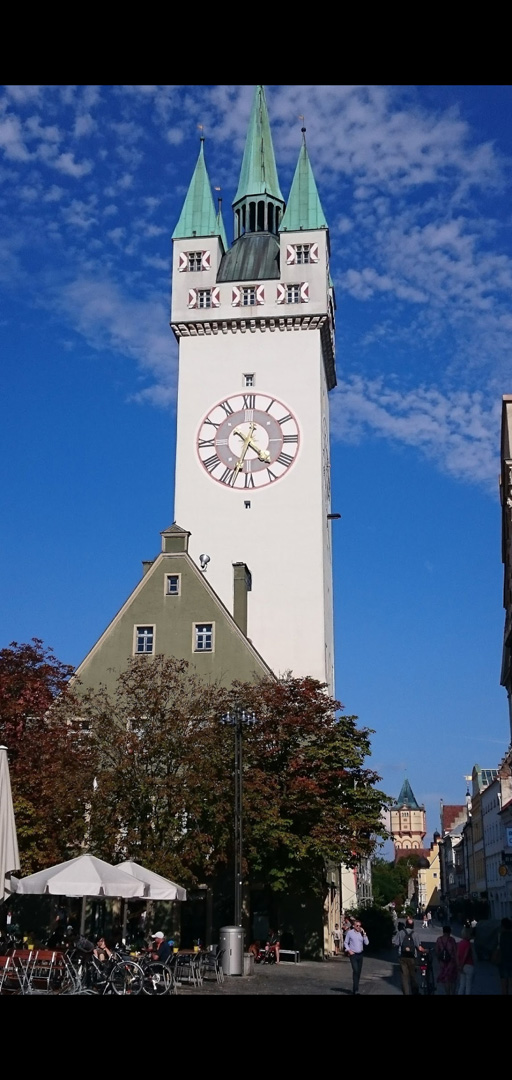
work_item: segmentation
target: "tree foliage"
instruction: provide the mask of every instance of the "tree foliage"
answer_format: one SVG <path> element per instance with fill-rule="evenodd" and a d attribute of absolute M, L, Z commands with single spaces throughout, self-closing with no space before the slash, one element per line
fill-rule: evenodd
<path fill-rule="evenodd" d="M 84 808 L 91 791 L 94 768 L 89 741 L 83 739 L 75 721 L 78 710 L 76 701 L 68 688 L 68 681 L 73 669 L 57 660 L 51 649 L 45 647 L 39 638 L 27 644 L 13 643 L 0 651 L 0 739 L 8 748 L 10 774 L 22 874 L 27 874 L 79 854 L 86 827 Z"/>
<path fill-rule="evenodd" d="M 326 859 L 354 864 L 373 850 L 376 835 L 382 833 L 380 818 L 384 797 L 374 786 L 379 778 L 363 764 L 370 751 L 369 730 L 357 728 L 355 717 L 344 717 L 321 684 L 311 679 L 264 680 L 254 684 L 235 684 L 230 690 L 200 681 L 185 662 L 159 656 L 134 658 L 119 679 L 116 694 L 96 693 L 85 696 L 83 708 L 91 721 L 93 736 L 101 761 L 91 815 L 91 835 L 95 850 L 112 859 L 112 852 L 141 861 L 189 886 L 208 877 L 233 858 L 234 728 L 225 722 L 227 714 L 243 707 L 247 718 L 243 732 L 243 821 L 246 870 L 251 880 L 257 878 L 276 891 L 293 888 L 294 883 L 320 886 Z"/>
<path fill-rule="evenodd" d="M 273 680 L 233 685 L 230 689 L 201 681 L 185 661 L 161 656 L 131 658 L 114 691 L 83 691 L 76 681 L 68 682 L 73 670 L 62 663 L 37 638 L 29 645 L 14 644 L 0 652 L 0 736 L 8 746 L 19 843 L 24 874 L 81 853 L 83 844 L 107 861 L 133 859 L 189 887 L 210 878 L 233 862 L 234 774 L 234 732 L 226 717 L 243 708 L 243 820 L 245 871 L 250 882 L 259 882 L 276 893 L 301 889 L 321 891 L 326 861 L 353 864 L 373 851 L 376 837 L 383 834 L 380 817 L 386 798 L 375 786 L 380 778 L 364 765 L 370 752 L 370 730 L 357 726 L 357 717 L 344 716 L 339 703 L 328 697 L 324 686 L 311 678 Z"/>

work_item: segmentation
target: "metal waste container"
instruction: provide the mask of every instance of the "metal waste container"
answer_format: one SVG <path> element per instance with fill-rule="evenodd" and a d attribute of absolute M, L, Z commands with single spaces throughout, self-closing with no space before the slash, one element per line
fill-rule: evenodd
<path fill-rule="evenodd" d="M 221 966 L 225 975 L 242 975 L 244 972 L 244 933 L 242 928 L 238 926 L 228 926 L 220 928 L 219 936 L 219 950 L 221 953 Z"/>

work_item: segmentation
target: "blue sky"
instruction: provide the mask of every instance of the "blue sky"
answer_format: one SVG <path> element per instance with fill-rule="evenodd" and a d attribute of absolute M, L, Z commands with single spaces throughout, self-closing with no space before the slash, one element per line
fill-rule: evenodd
<path fill-rule="evenodd" d="M 512 86 L 269 86 L 266 90 L 281 187 L 287 196 L 300 146 L 300 128 L 305 115 L 308 147 L 331 237 L 331 271 L 336 288 L 338 386 L 331 396 L 333 510 L 343 515 L 334 528 L 338 695 L 348 711 L 374 730 L 372 763 L 383 776 L 381 788 L 396 796 L 405 774 L 428 813 L 428 837 L 439 824 L 439 802 L 464 802 L 465 778 L 475 763 L 495 768 L 510 740 L 505 691 L 499 685 L 503 621 L 500 507 L 498 489 L 501 396 L 512 391 L 510 351 L 512 323 Z M 228 238 L 232 238 L 231 203 L 236 190 L 253 86 L 3 86 L 0 97 L 1 468 L 0 646 L 38 636 L 64 661 L 78 665 L 140 578 L 141 562 L 160 551 L 160 531 L 172 522 L 177 347 L 169 328 L 170 241 L 197 156 L 200 123 L 211 184 L 220 187 Z"/>

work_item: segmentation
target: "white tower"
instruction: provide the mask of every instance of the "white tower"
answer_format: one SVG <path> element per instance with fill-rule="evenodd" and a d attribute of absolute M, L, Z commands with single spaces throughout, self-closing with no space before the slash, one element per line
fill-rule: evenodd
<path fill-rule="evenodd" d="M 329 422 L 328 391 L 336 385 L 334 354 L 334 297 L 329 271 L 329 234 L 307 153 L 305 133 L 287 207 L 280 191 L 263 87 L 256 87 L 238 189 L 233 205 L 235 217 L 234 242 L 229 248 L 220 211 L 216 214 L 204 159 L 204 142 L 174 236 L 171 325 L 179 343 L 179 367 L 175 500 L 175 519 L 191 532 L 190 553 L 197 562 L 201 553 L 210 555 L 206 570 L 210 582 L 229 610 L 233 610 L 233 563 L 243 561 L 253 574 L 248 616 L 248 636 L 277 674 L 312 675 L 333 689 L 333 611 L 330 506 Z"/>

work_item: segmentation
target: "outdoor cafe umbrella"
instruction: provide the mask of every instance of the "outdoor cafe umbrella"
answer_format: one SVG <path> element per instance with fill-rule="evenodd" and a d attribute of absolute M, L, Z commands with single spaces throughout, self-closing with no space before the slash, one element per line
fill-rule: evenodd
<path fill-rule="evenodd" d="M 6 746 L 0 746 L 0 903 L 11 894 L 14 883 L 11 885 L 5 878 L 19 869 L 19 855 L 9 771 L 7 752 Z"/>
<path fill-rule="evenodd" d="M 130 860 L 119 864 L 118 868 L 132 875 L 143 884 L 145 897 L 149 900 L 176 900 L 183 901 L 187 899 L 186 891 L 183 887 Z M 123 913 L 123 937 L 126 937 L 128 913 L 128 906 L 125 902 Z"/>
<path fill-rule="evenodd" d="M 132 861 L 126 861 L 117 865 L 117 869 L 121 870 L 131 875 L 144 884 L 144 895 L 147 899 L 156 900 L 174 900 L 185 901 L 187 898 L 187 894 L 184 888 L 156 873 Z"/>
<path fill-rule="evenodd" d="M 18 880 L 16 884 L 16 895 L 39 894 L 48 894 L 83 898 L 81 922 L 81 933 L 84 929 L 85 919 L 85 902 L 87 897 L 96 896 L 126 898 L 144 895 L 144 885 L 131 875 L 118 868 L 90 854 L 85 854 L 76 858 L 54 866 Z"/>

